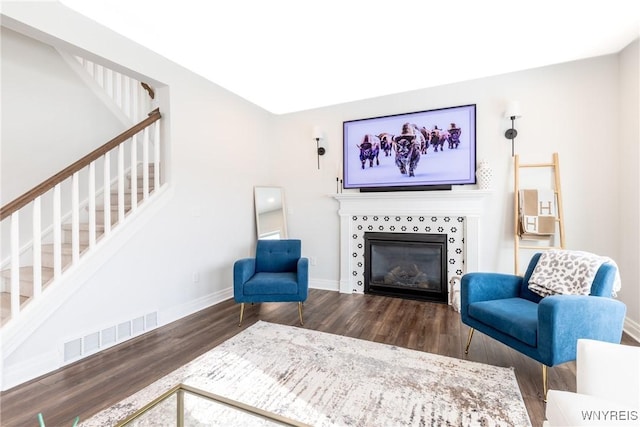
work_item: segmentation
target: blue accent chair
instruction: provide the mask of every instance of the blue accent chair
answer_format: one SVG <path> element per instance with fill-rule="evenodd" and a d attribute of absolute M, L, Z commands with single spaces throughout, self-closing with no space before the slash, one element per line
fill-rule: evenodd
<path fill-rule="evenodd" d="M 243 318 L 245 303 L 280 302 L 298 302 L 298 311 L 301 325 L 303 325 L 302 303 L 308 298 L 308 258 L 301 257 L 301 241 L 293 239 L 284 239 L 282 240 L 257 240 L 256 257 L 237 260 L 234 264 L 234 300 L 240 304 L 240 327 Z"/>
<path fill-rule="evenodd" d="M 467 355 L 473 334 L 476 329 L 542 364 L 544 400 L 547 393 L 547 368 L 576 359 L 577 339 L 584 338 L 615 343 L 620 343 L 627 306 L 611 297 L 616 271 L 615 265 L 605 263 L 599 268 L 592 285 L 590 295 L 555 295 L 542 297 L 528 289 L 528 282 L 541 254 L 537 253 L 532 258 L 524 277 L 498 273 L 468 273 L 461 278 L 461 318 L 463 323 L 471 327 L 465 351 Z"/>

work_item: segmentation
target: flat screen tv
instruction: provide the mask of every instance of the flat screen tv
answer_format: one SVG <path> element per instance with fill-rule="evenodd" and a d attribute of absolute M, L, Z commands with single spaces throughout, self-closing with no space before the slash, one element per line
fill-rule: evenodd
<path fill-rule="evenodd" d="M 345 189 L 358 189 L 362 191 L 394 191 L 451 189 L 451 185 L 474 184 L 476 165 L 476 104 L 466 105 L 347 121 L 343 122 L 343 183 Z"/>

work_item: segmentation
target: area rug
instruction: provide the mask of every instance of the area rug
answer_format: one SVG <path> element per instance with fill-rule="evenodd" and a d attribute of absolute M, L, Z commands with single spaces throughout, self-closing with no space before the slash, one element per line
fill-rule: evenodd
<path fill-rule="evenodd" d="M 513 370 L 352 338 L 295 327 L 279 325 L 260 321 L 210 351 L 146 388 L 81 424 L 85 426 L 104 426 L 113 425 L 175 385 L 182 383 L 224 396 L 314 426 L 531 426 L 530 421 Z M 210 416 L 197 425 L 228 425 L 223 420 Z"/>

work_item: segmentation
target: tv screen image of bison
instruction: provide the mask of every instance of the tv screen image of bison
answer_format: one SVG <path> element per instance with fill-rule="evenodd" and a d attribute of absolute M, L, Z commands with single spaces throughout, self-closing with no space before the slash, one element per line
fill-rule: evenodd
<path fill-rule="evenodd" d="M 475 124 L 475 105 L 457 107 L 357 120 L 344 122 L 343 171 L 345 188 L 375 189 L 392 189 L 396 187 L 410 187 L 416 189 L 431 186 L 465 184 L 475 184 L 476 151 Z"/>

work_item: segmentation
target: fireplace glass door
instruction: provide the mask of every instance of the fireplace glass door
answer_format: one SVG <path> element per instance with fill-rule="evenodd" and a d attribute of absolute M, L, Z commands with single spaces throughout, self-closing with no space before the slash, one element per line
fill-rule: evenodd
<path fill-rule="evenodd" d="M 409 298 L 441 302 L 447 302 L 447 293 L 446 234 L 379 233 L 365 233 L 365 293 Z"/>

